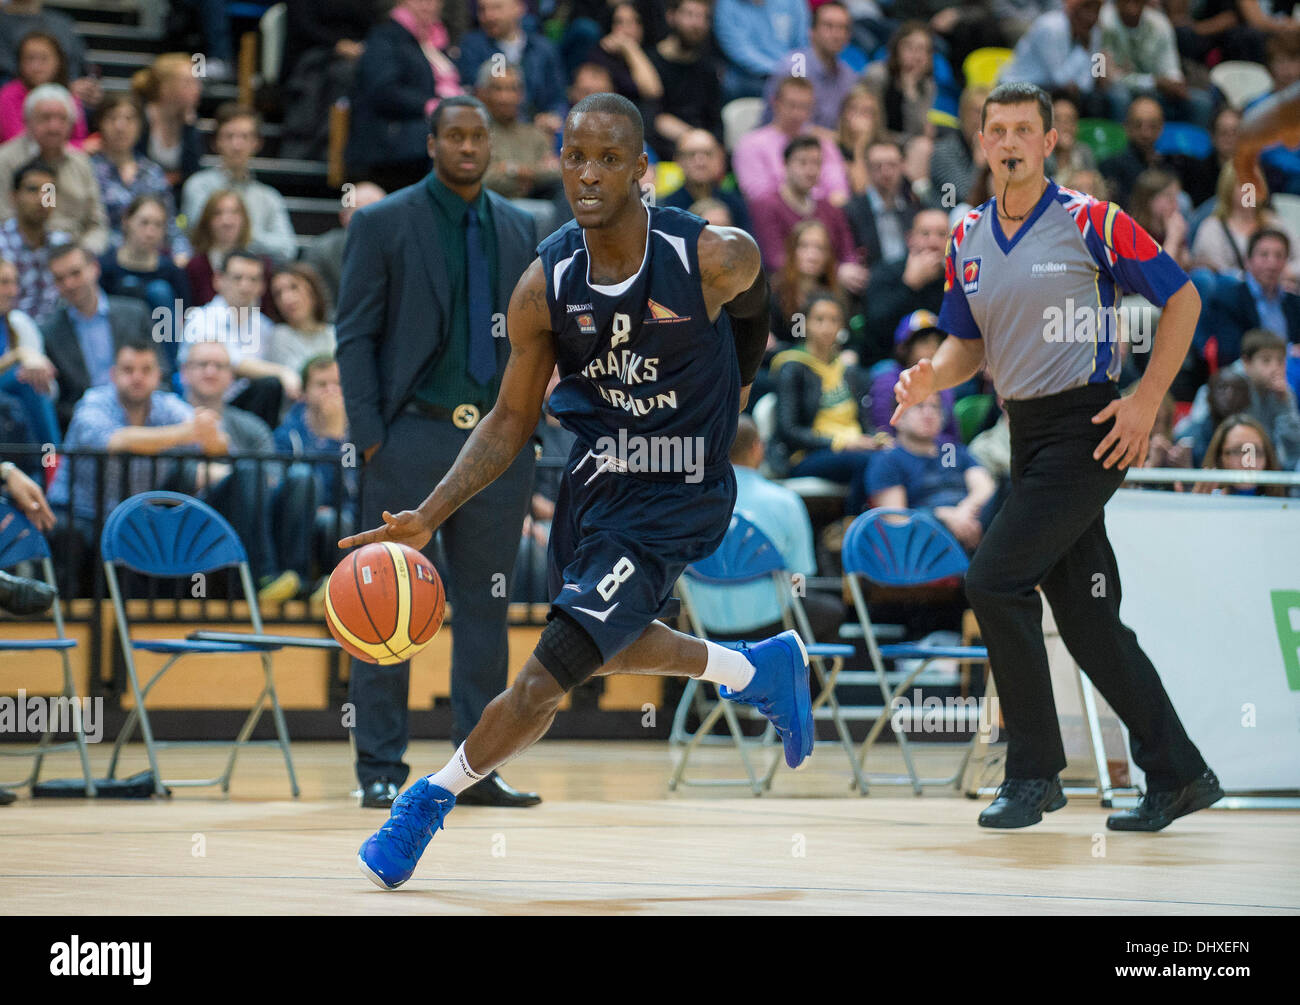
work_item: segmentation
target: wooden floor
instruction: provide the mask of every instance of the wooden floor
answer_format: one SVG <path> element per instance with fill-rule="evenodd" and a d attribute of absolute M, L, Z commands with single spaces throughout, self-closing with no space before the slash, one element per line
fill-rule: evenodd
<path fill-rule="evenodd" d="M 663 743 L 543 742 L 505 770 L 511 783 L 542 792 L 545 804 L 527 811 L 458 807 L 430 846 L 414 878 L 395 894 L 377 890 L 356 870 L 356 849 L 385 816 L 357 807 L 348 748 L 343 744 L 299 744 L 293 749 L 304 795 L 292 801 L 277 752 L 260 747 L 244 753 L 228 800 L 212 790 L 180 789 L 170 801 L 21 800 L 0 810 L 0 901 L 7 914 L 716 914 L 720 913 L 857 914 L 1300 914 L 1300 817 L 1290 812 L 1206 811 L 1154 835 L 1109 833 L 1096 799 L 1078 798 L 1034 828 L 1010 832 L 984 831 L 974 824 L 981 803 L 931 789 L 919 799 L 898 788 L 877 788 L 867 799 L 850 795 L 842 752 L 826 746 L 798 774 L 781 769 L 771 793 L 758 800 L 738 790 L 698 789 L 667 793 L 668 749 Z M 164 772 L 216 770 L 218 754 L 165 752 Z M 421 773 L 439 766 L 449 751 L 444 744 L 418 743 L 409 756 Z M 941 773 L 954 755 L 945 749 L 925 754 L 922 769 Z M 73 775 L 75 759 L 52 757 L 48 778 Z M 721 751 L 709 750 L 700 760 L 726 768 Z M 0 768 L 10 778 L 24 762 L 9 757 Z M 94 768 L 102 770 L 107 751 L 93 750 Z"/>

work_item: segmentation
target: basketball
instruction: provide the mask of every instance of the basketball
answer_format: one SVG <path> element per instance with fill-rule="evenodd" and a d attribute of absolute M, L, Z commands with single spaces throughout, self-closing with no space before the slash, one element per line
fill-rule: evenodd
<path fill-rule="evenodd" d="M 445 609 L 445 590 L 434 567 L 424 555 L 408 546 L 389 542 L 371 543 L 346 555 L 330 576 L 325 601 L 327 623 L 332 635 L 348 653 L 372 664 L 391 665 L 410 659 L 431 641 L 441 627 Z"/>

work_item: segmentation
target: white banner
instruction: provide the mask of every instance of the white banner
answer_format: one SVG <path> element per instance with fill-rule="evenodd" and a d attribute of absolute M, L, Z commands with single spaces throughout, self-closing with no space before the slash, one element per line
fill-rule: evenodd
<path fill-rule="evenodd" d="M 1106 523 L 1122 579 L 1121 618 L 1131 627 L 1154 664 L 1191 739 L 1228 791 L 1300 789 L 1300 500 L 1120 490 L 1106 507 Z M 1141 785 L 1141 771 L 1133 764 L 1134 782 Z"/>

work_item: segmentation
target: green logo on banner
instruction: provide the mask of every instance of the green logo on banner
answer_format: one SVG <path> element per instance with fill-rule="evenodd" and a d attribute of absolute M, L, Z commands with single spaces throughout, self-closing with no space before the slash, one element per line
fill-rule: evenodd
<path fill-rule="evenodd" d="M 1271 591 L 1271 595 L 1276 626 L 1289 688 L 1293 691 L 1300 691 L 1300 591 Z"/>

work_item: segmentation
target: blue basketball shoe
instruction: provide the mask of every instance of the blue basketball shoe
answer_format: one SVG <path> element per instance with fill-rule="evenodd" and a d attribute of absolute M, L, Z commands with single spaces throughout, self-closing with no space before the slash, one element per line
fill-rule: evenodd
<path fill-rule="evenodd" d="M 745 690 L 734 692 L 722 685 L 719 693 L 726 699 L 756 706 L 775 727 L 783 742 L 786 764 L 795 769 L 812 753 L 815 735 L 811 706 L 808 657 L 802 641 L 795 631 L 787 631 L 741 650 L 755 668 L 753 677 Z"/>
<path fill-rule="evenodd" d="M 424 850 L 437 830 L 443 827 L 445 815 L 454 807 L 457 798 L 451 792 L 430 784 L 427 778 L 421 777 L 394 801 L 389 818 L 383 826 L 363 843 L 358 854 L 358 863 L 363 874 L 378 886 L 388 890 L 396 889 L 411 877 Z"/>

